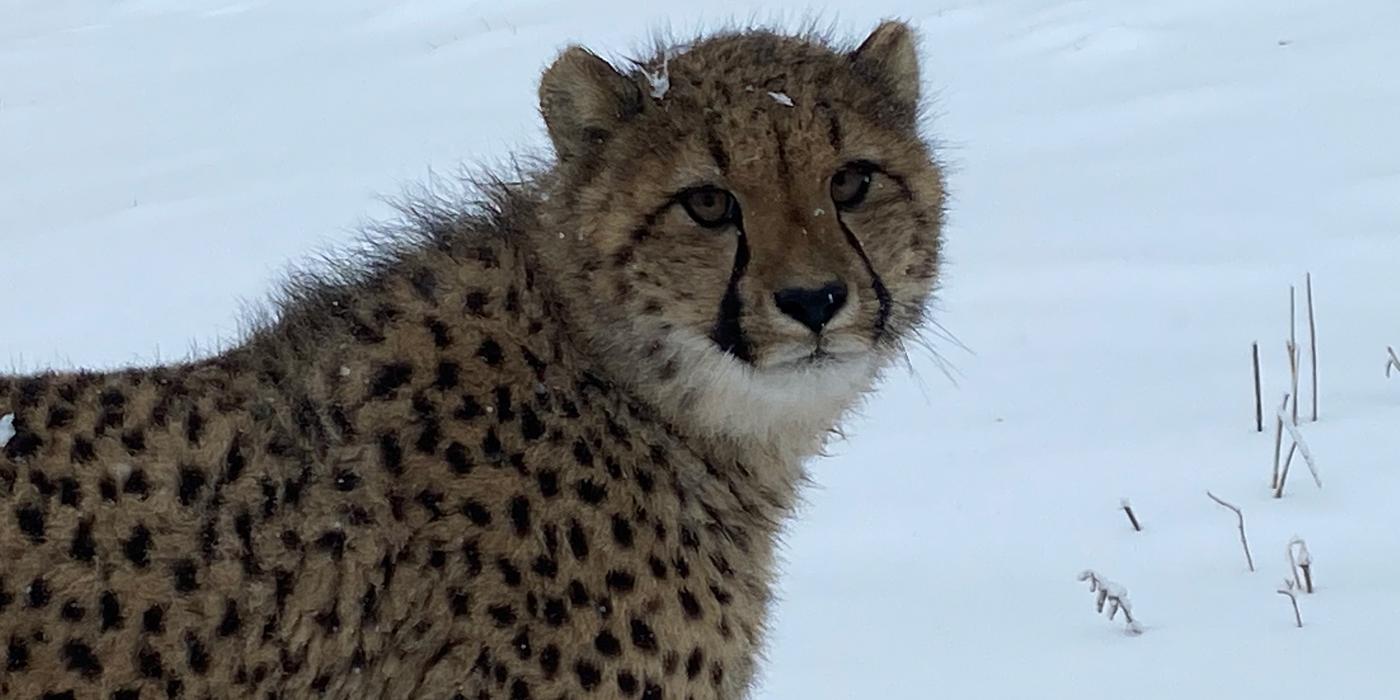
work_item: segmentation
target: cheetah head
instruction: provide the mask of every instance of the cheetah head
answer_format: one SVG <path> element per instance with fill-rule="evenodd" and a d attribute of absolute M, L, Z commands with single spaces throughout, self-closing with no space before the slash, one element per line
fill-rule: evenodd
<path fill-rule="evenodd" d="M 887 21 L 852 51 L 815 39 L 754 31 L 714 36 L 634 64 L 624 73 L 583 48 L 569 48 L 545 73 L 540 87 L 541 109 L 558 159 L 540 255 L 548 260 L 578 327 L 599 358 L 654 402 L 696 428 L 730 436 L 825 432 L 856 401 L 920 323 L 937 276 L 944 195 L 940 170 L 919 130 L 920 81 L 914 36 L 904 24 Z"/>

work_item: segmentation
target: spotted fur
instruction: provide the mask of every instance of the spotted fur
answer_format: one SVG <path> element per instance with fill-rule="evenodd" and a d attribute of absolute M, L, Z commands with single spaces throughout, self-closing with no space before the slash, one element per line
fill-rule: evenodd
<path fill-rule="evenodd" d="M 910 30 L 889 22 L 853 51 L 817 39 L 751 31 L 711 36 L 621 72 L 582 49 L 570 49 L 544 74 L 540 103 L 558 158 L 536 171 L 485 186 L 485 202 L 463 207 L 410 207 L 410 222 L 341 266 L 291 280 L 272 314 L 234 348 L 188 364 L 103 373 L 81 372 L 0 378 L 0 413 L 15 416 L 0 461 L 0 691 L 5 698 L 150 698 L 733 699 L 747 695 L 762 645 L 777 532 L 792 511 L 805 460 L 917 327 L 936 276 L 943 201 L 941 176 L 918 132 L 918 73 Z M 776 308 L 776 292 L 832 280 L 851 290 L 839 312 L 815 334 Z M 700 185 L 732 191 L 743 217 L 722 230 L 699 227 L 677 203 L 677 193 Z M 827 191 L 832 173 L 852 161 L 876 166 L 865 203 L 839 211 Z M 664 70 L 670 86 L 661 96 L 646 76 Z"/>

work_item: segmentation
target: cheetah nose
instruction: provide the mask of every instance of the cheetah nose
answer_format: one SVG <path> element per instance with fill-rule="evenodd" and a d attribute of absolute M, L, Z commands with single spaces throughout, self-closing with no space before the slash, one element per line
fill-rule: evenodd
<path fill-rule="evenodd" d="M 847 298 L 847 288 L 843 282 L 831 282 L 819 288 L 791 288 L 780 290 L 774 294 L 775 302 L 780 311 L 801 323 L 815 333 L 820 333 L 843 306 Z"/>

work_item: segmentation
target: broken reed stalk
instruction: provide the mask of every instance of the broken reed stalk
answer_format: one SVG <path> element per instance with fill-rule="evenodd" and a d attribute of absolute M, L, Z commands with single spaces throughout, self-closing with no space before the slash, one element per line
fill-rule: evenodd
<path fill-rule="evenodd" d="M 1312 288 L 1310 272 L 1306 274 L 1306 298 L 1308 310 L 1308 316 L 1310 347 L 1311 386 L 1311 407 L 1312 411 L 1311 418 L 1312 422 L 1318 422 L 1318 386 L 1317 341 Z"/>
<path fill-rule="evenodd" d="M 1296 596 L 1293 590 L 1288 587 L 1292 585 L 1292 581 L 1287 581 L 1284 588 L 1277 589 L 1277 593 L 1288 597 L 1291 601 L 1295 617 L 1296 626 L 1301 629 L 1303 625 Z"/>
<path fill-rule="evenodd" d="M 1298 451 L 1302 456 L 1317 487 L 1322 488 L 1320 477 L 1315 461 L 1301 433 L 1298 428 L 1285 422 L 1284 427 L 1295 444 Z M 1286 478 L 1287 468 L 1281 476 L 1279 486 L 1276 496 L 1281 498 L 1283 482 Z"/>
<path fill-rule="evenodd" d="M 1096 612 L 1104 613 L 1106 605 L 1108 620 L 1113 620 L 1119 611 L 1123 612 L 1126 626 L 1125 632 L 1130 635 L 1140 635 L 1143 631 L 1137 620 L 1132 616 L 1131 603 L 1128 598 L 1126 589 L 1102 577 L 1092 570 L 1084 570 L 1077 578 L 1081 581 L 1088 581 L 1090 585 L 1089 591 L 1095 594 Z"/>
<path fill-rule="evenodd" d="M 1244 518 L 1242 512 L 1238 507 L 1223 500 L 1207 490 L 1207 496 L 1220 505 L 1234 512 L 1237 516 L 1238 526 L 1241 541 L 1249 570 L 1253 573 L 1255 570 L 1246 535 Z"/>
<path fill-rule="evenodd" d="M 1298 371 L 1298 349 L 1296 341 L 1296 294 L 1294 286 L 1290 286 L 1290 337 L 1286 347 L 1290 364 L 1292 393 L 1295 398 L 1292 410 L 1292 422 L 1296 425 L 1297 419 Z"/>
<path fill-rule="evenodd" d="M 1387 346 L 1388 357 L 1387 359 L 1385 372 L 1388 379 L 1390 377 L 1392 368 L 1400 372 L 1400 357 L 1398 357 L 1393 347 Z"/>
<path fill-rule="evenodd" d="M 1122 499 L 1120 507 L 1126 514 L 1134 530 L 1140 532 L 1142 528 L 1131 506 L 1130 502 L 1126 499 Z"/>
<path fill-rule="evenodd" d="M 1256 431 L 1262 433 L 1263 431 L 1263 421 L 1260 370 L 1258 342 L 1254 342 L 1252 346 L 1254 389 L 1256 404 Z"/>
<path fill-rule="evenodd" d="M 1280 471 L 1281 441 L 1283 430 L 1283 422 L 1282 415 L 1288 404 L 1290 394 L 1285 394 L 1282 404 L 1277 412 L 1278 420 L 1276 427 L 1276 434 L 1271 489 L 1280 490 Z"/>
<path fill-rule="evenodd" d="M 1286 551 L 1290 566 L 1290 570 L 1293 577 L 1292 589 L 1301 589 L 1311 595 L 1314 591 L 1311 572 L 1312 563 L 1310 553 L 1304 540 L 1295 535 L 1288 543 Z"/>

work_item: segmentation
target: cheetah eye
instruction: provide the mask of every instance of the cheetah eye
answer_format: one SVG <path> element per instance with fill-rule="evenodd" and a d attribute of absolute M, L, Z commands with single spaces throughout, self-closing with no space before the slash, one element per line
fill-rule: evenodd
<path fill-rule="evenodd" d="M 689 216 L 700 226 L 708 228 L 716 228 L 736 222 L 739 218 L 739 209 L 737 201 L 733 195 L 727 191 L 711 186 L 705 186 L 684 191 L 678 195 L 678 200 Z"/>
<path fill-rule="evenodd" d="M 843 167 L 832 176 L 830 186 L 831 198 L 839 209 L 848 209 L 859 205 L 867 196 L 875 169 L 873 165 L 866 163 L 851 163 Z"/>

